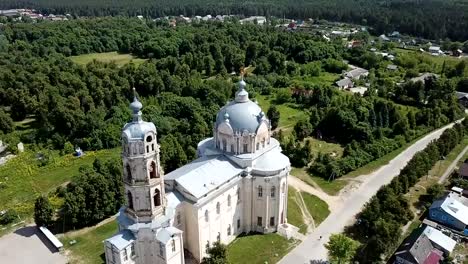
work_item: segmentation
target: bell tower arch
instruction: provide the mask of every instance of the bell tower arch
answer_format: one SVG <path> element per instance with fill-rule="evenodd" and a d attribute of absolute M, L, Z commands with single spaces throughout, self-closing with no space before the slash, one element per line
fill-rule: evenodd
<path fill-rule="evenodd" d="M 141 110 L 143 106 L 135 95 L 133 102 L 129 105 L 132 112 L 132 121 L 126 124 L 122 131 L 122 159 L 124 171 L 123 174 L 123 179 L 126 196 L 126 200 L 125 213 L 130 217 L 138 221 L 147 222 L 164 213 L 164 209 L 166 205 L 165 197 L 163 172 L 160 165 L 159 150 L 159 146 L 157 142 L 157 132 L 154 123 L 143 121 Z"/>

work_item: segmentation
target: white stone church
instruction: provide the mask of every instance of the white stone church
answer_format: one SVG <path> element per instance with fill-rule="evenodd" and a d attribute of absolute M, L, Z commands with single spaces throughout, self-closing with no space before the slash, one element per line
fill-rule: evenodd
<path fill-rule="evenodd" d="M 238 234 L 252 232 L 268 233 L 278 231 L 286 221 L 287 209 L 287 180 L 290 170 L 289 158 L 282 154 L 279 142 L 271 137 L 270 123 L 261 108 L 255 103 L 251 101 L 245 88 L 246 84 L 242 79 L 234 101 L 230 102 L 218 112 L 212 138 L 207 138 L 198 144 L 198 158 L 190 163 L 164 176 L 159 162 L 160 158 L 159 146 L 156 140 L 156 126 L 152 123 L 143 121 L 141 115 L 142 104 L 136 98 L 130 105 L 133 115 L 133 120 L 125 125 L 122 132 L 123 151 L 122 156 L 124 171 L 123 176 L 127 205 L 121 208 L 118 217 L 119 232 L 105 241 L 105 249 L 106 263 L 126 264 L 135 263 L 141 264 L 158 263 L 182 264 L 189 257 L 199 262 L 207 255 L 206 251 L 216 240 L 228 245 Z"/>

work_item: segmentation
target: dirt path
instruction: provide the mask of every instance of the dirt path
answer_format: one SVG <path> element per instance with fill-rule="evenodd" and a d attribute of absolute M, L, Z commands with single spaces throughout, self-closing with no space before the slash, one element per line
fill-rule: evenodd
<path fill-rule="evenodd" d="M 441 184 L 446 180 L 453 171 L 455 168 L 458 162 L 465 154 L 468 150 L 468 146 L 466 146 L 459 154 L 457 157 L 450 165 L 439 180 L 438 183 Z"/>
<path fill-rule="evenodd" d="M 338 196 L 331 196 L 323 191 L 323 190 L 314 187 L 310 185 L 291 175 L 289 176 L 288 177 L 288 184 L 298 190 L 306 192 L 318 197 L 319 198 L 327 203 L 329 207 L 330 211 L 332 211 L 336 208 L 339 203 L 341 198 Z"/>

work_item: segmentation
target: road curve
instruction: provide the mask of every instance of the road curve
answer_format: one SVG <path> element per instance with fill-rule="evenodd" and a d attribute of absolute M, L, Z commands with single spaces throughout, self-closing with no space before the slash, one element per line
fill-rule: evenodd
<path fill-rule="evenodd" d="M 282 264 L 309 264 L 311 260 L 323 260 L 327 259 L 327 251 L 324 246 L 328 241 L 331 234 L 339 233 L 343 232 L 345 226 L 352 224 L 355 219 L 356 214 L 360 212 L 367 201 L 384 185 L 390 183 L 393 178 L 398 175 L 400 171 L 417 152 L 423 150 L 432 140 L 436 139 L 448 128 L 452 127 L 453 123 L 432 132 L 422 138 L 409 147 L 388 163 L 377 170 L 363 177 L 365 179 L 358 189 L 354 190 L 344 201 L 337 205 L 337 207 L 312 233 L 308 234 L 305 240 L 279 261 Z"/>

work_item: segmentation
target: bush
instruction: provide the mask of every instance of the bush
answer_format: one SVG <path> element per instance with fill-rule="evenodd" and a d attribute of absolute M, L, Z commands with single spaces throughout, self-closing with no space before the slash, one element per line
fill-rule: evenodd
<path fill-rule="evenodd" d="M 8 209 L 4 214 L 0 216 L 0 224 L 3 225 L 7 225 L 15 221 L 18 217 L 18 215 L 16 211 L 12 209 Z"/>

